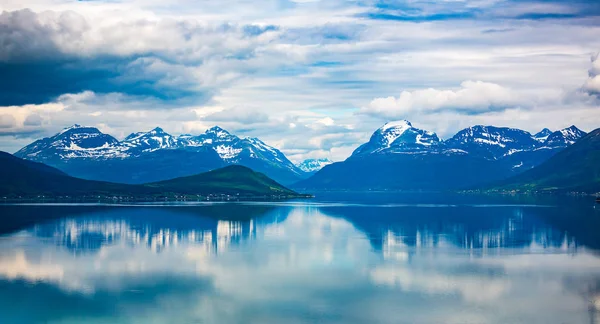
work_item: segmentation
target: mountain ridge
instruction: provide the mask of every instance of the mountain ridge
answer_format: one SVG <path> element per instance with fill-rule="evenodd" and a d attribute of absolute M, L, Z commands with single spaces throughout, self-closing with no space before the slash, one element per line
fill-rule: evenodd
<path fill-rule="evenodd" d="M 168 179 L 207 171 L 227 165 L 240 164 L 264 173 L 283 183 L 292 183 L 308 176 L 298 168 L 280 151 L 256 138 L 236 136 L 218 126 L 207 129 L 204 134 L 172 136 L 159 127 L 146 132 L 137 132 L 129 135 L 121 141 L 94 128 L 77 124 L 66 128 L 54 135 L 35 141 L 16 152 L 16 156 L 34 161 L 46 163 L 72 175 L 92 180 L 107 180 L 124 183 L 141 183 Z M 168 170 L 174 155 L 181 159 L 198 162 L 176 170 Z M 114 176 L 112 170 L 119 170 L 121 176 Z"/>
<path fill-rule="evenodd" d="M 453 136 L 445 140 L 440 140 L 435 133 L 414 127 L 410 122 L 404 120 L 399 122 L 387 123 L 375 131 L 368 141 L 357 148 L 351 156 L 344 161 L 326 166 L 309 178 L 298 182 L 292 187 L 313 190 L 421 190 L 432 191 L 461 189 L 488 182 L 500 181 L 535 167 L 586 134 L 574 126 L 550 133 L 544 141 L 525 131 L 514 128 L 478 125 L 462 129 Z M 347 180 L 347 174 L 353 174 L 352 181 Z M 427 141 L 422 141 L 424 134 Z"/>

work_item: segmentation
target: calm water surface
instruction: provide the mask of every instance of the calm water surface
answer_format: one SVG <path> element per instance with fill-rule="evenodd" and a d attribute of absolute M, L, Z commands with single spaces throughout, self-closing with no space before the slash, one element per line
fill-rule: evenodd
<path fill-rule="evenodd" d="M 314 200 L 279 203 L 195 204 L 116 206 L 85 205 L 69 206 L 0 206 L 0 323 L 409 323 L 600 323 L 600 204 L 597 208 L 592 199 L 540 198 L 406 196 L 374 194 L 370 195 L 321 196 Z"/>

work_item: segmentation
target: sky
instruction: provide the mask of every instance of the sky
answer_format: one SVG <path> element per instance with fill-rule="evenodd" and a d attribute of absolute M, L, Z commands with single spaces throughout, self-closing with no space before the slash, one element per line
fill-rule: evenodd
<path fill-rule="evenodd" d="M 39 138 L 49 136 L 72 124 L 91 125 L 120 139 L 133 132 L 150 130 L 158 125 L 171 134 L 199 134 L 216 124 L 239 136 L 254 136 L 283 151 L 294 162 L 312 158 L 345 159 L 380 126 L 391 120 L 407 119 L 416 127 L 436 132 L 443 139 L 463 128 L 478 124 L 515 127 L 535 133 L 545 127 L 555 130 L 575 125 L 587 132 L 600 126 L 600 3 L 596 0 L 442 0 L 351 0 L 171 0 L 1 0 L 0 5 L 0 150 L 13 152 Z"/>

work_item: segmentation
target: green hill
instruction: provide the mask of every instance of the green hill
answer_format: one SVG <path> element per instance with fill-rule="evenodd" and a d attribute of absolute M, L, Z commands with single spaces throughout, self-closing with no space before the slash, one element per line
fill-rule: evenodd
<path fill-rule="evenodd" d="M 558 153 L 542 164 L 519 175 L 506 180 L 493 186 L 493 190 L 538 191 L 583 192 L 593 193 L 600 192 L 600 128 L 591 132 L 571 146 Z"/>
<path fill-rule="evenodd" d="M 158 189 L 165 192 L 176 192 L 186 194 L 195 194 L 206 195 L 210 194 L 249 195 L 296 195 L 297 193 L 283 186 L 261 173 L 255 172 L 249 168 L 238 165 L 233 165 L 200 174 L 147 184 L 147 187 Z"/>
<path fill-rule="evenodd" d="M 240 166 L 231 166 L 196 175 L 142 185 L 132 185 L 86 180 L 72 177 L 56 169 L 43 164 L 24 160 L 4 152 L 0 152 L 0 197 L 15 198 L 32 198 L 43 196 L 48 198 L 67 197 L 102 197 L 107 198 L 116 196 L 137 199 L 152 199 L 158 197 L 225 195 L 234 195 L 244 197 L 269 196 L 301 196 L 295 192 L 284 187 L 261 173 L 255 172 L 248 168 Z"/>

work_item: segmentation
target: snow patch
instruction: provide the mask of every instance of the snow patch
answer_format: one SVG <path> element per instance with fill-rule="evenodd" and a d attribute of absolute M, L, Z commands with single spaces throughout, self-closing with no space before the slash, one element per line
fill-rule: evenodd
<path fill-rule="evenodd" d="M 234 158 L 237 157 L 242 150 L 241 148 L 234 148 L 230 146 L 223 145 L 219 145 L 215 147 L 215 150 L 219 155 L 222 159 L 229 160 Z"/>

